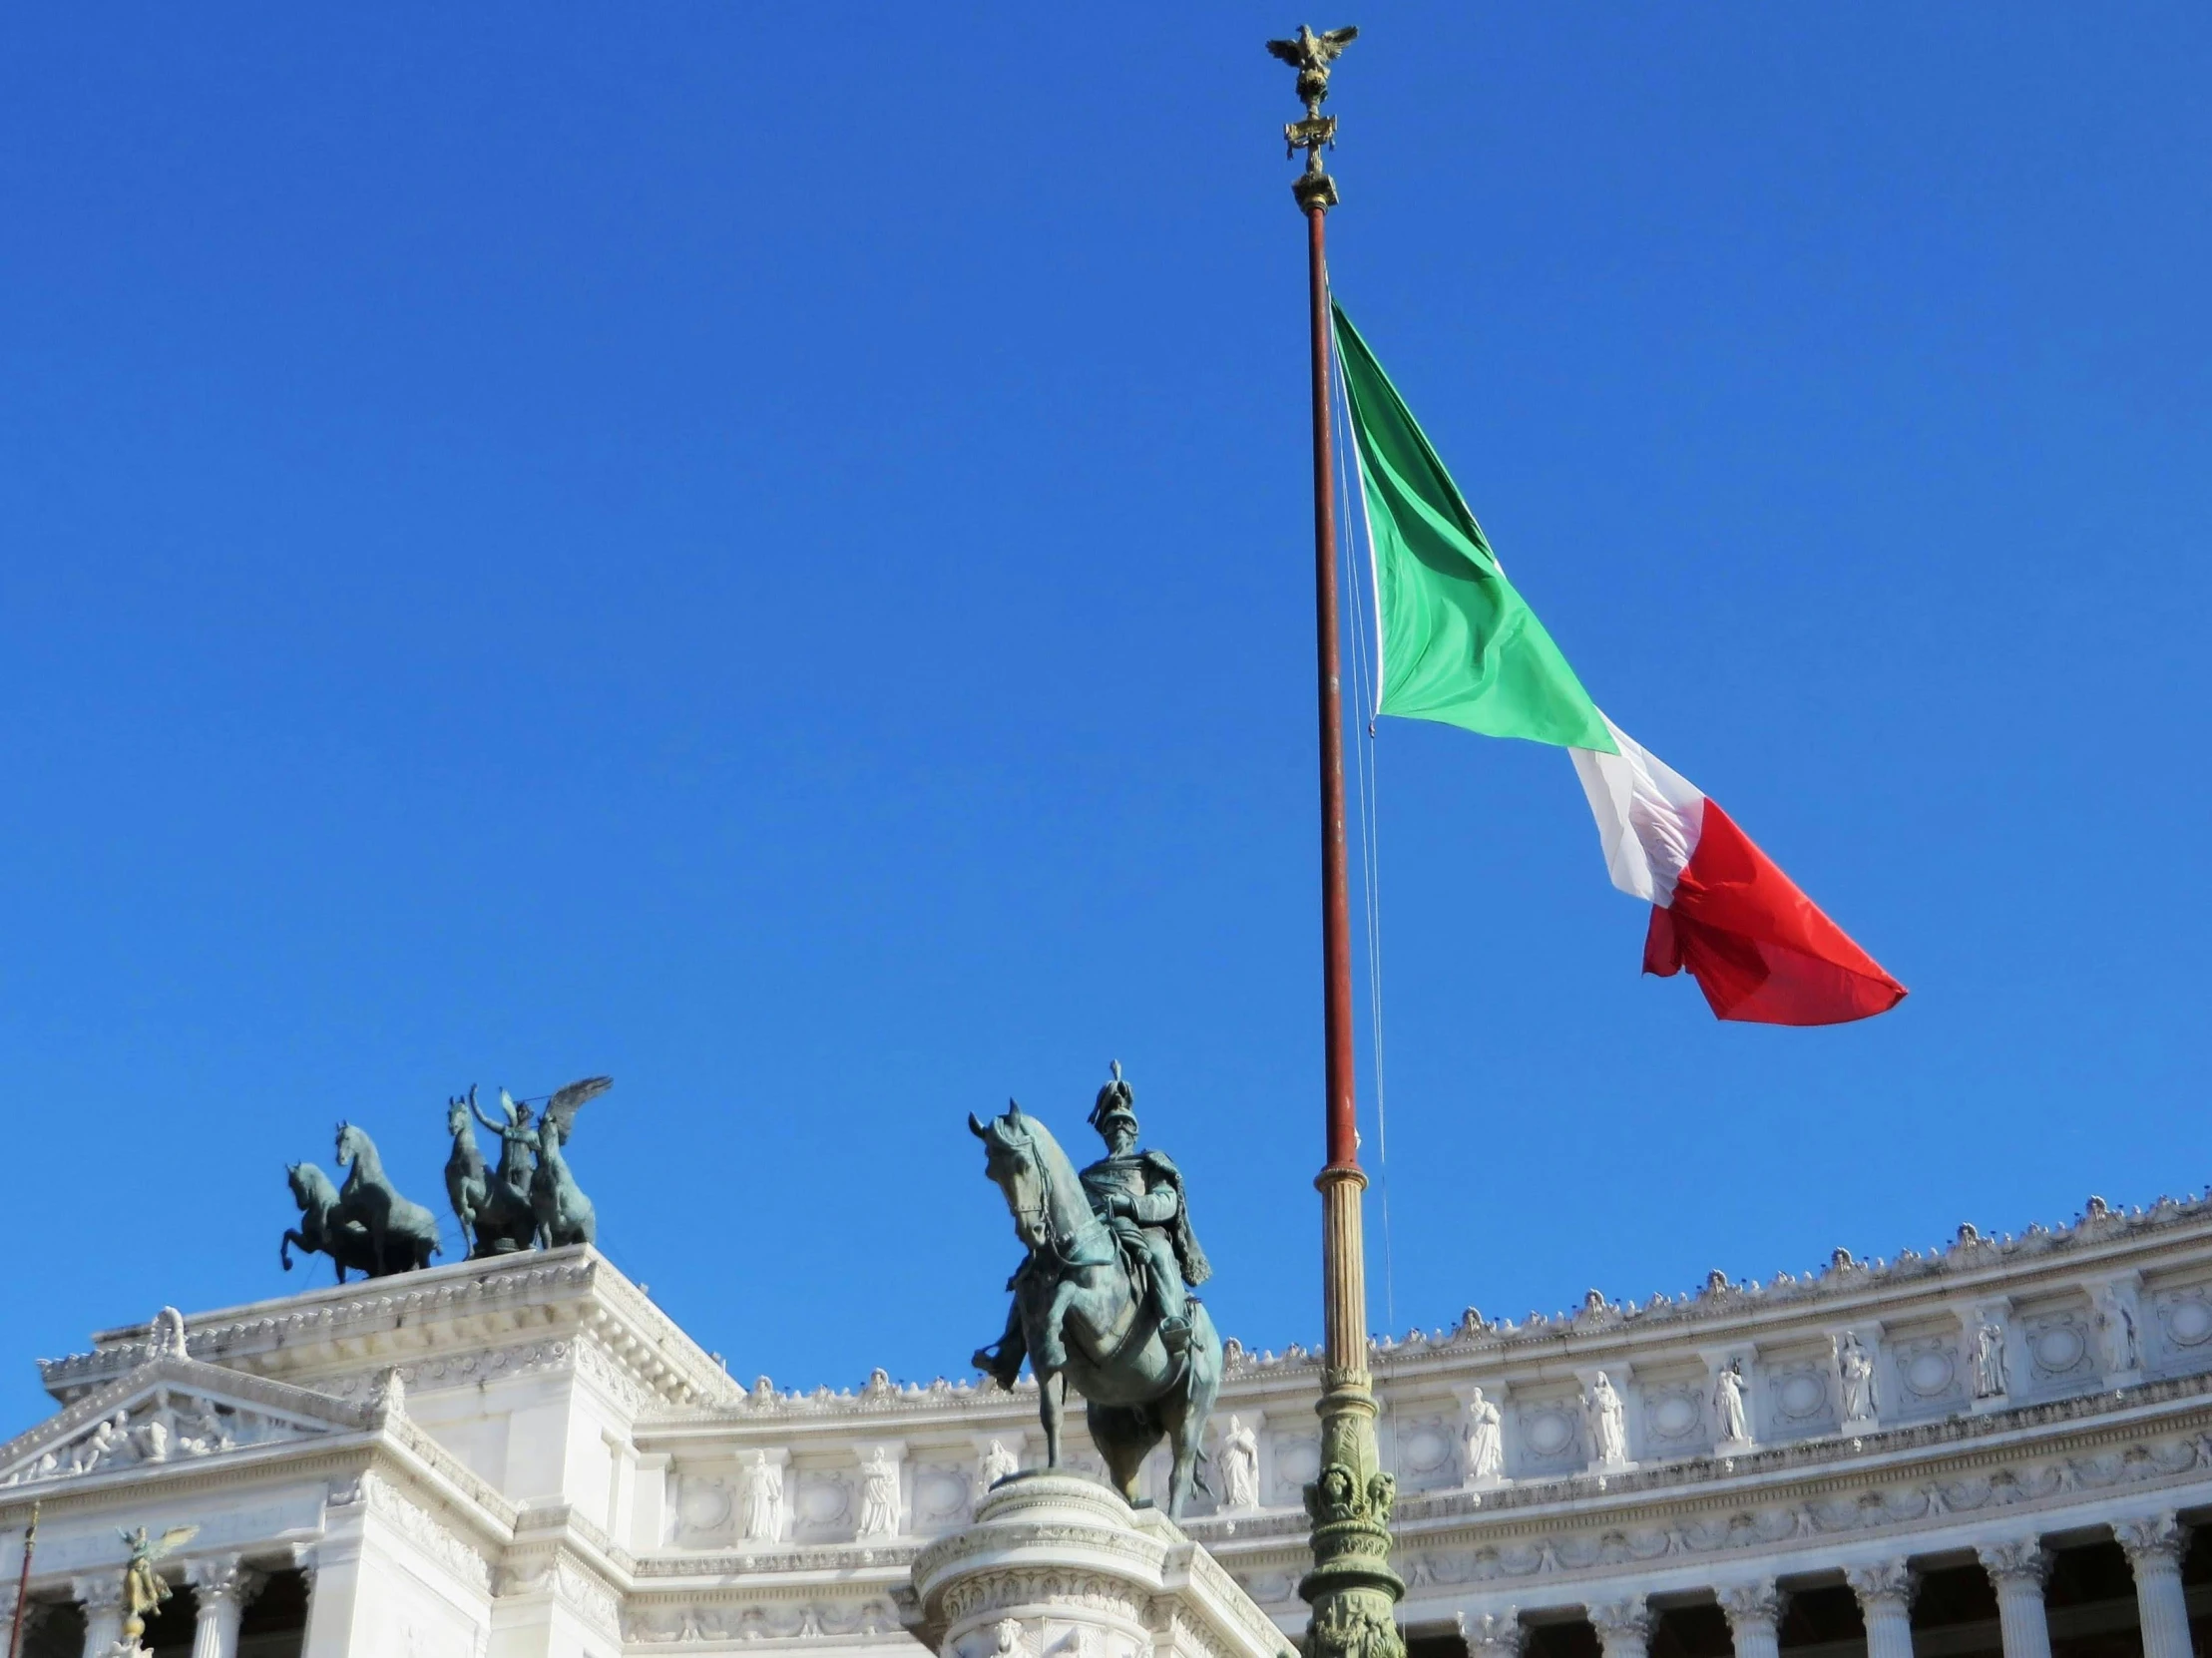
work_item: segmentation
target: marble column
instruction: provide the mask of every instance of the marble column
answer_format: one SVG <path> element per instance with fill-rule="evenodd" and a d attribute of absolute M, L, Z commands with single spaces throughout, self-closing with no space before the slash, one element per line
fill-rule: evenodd
<path fill-rule="evenodd" d="M 2188 1532 L 2171 1510 L 2116 1522 L 2112 1528 L 2133 1569 L 2144 1658 L 2193 1658 L 2188 1608 L 2181 1576 L 2181 1562 L 2187 1548 Z"/>
<path fill-rule="evenodd" d="M 1918 1582 L 1906 1558 L 1900 1557 L 1846 1567 L 1846 1577 L 1860 1605 L 1866 1630 L 1868 1658 L 1914 1658 L 1910 1613 Z"/>
<path fill-rule="evenodd" d="M 2003 1658 L 2052 1658 L 2043 1594 L 2050 1559 L 2036 1536 L 2028 1536 L 1978 1545 L 1976 1552 L 1994 1584 L 1998 1602 Z"/>
<path fill-rule="evenodd" d="M 1643 1596 L 1632 1595 L 1610 1602 L 1588 1606 L 1587 1614 L 1600 1642 L 1603 1658 L 1648 1658 L 1648 1643 L 1653 1621 Z"/>
<path fill-rule="evenodd" d="M 1525 1638 L 1525 1627 L 1520 1621 L 1517 1609 L 1508 1608 L 1501 1611 L 1459 1615 L 1459 1626 L 1471 1658 L 1520 1658 Z"/>
<path fill-rule="evenodd" d="M 261 1588 L 262 1574 L 244 1566 L 237 1555 L 226 1555 L 194 1561 L 187 1567 L 187 1577 L 196 1590 L 198 1610 L 191 1658 L 236 1658 L 240 1620 L 244 1605 Z"/>
<path fill-rule="evenodd" d="M 1717 1587 L 1717 1598 L 1729 1624 L 1735 1658 L 1779 1658 L 1778 1627 L 1783 1612 L 1785 1598 L 1772 1577 Z"/>
<path fill-rule="evenodd" d="M 71 1594 L 82 1608 L 86 1628 L 83 1658 L 102 1658 L 122 1640 L 123 1592 L 121 1571 L 98 1576 L 72 1579 Z"/>

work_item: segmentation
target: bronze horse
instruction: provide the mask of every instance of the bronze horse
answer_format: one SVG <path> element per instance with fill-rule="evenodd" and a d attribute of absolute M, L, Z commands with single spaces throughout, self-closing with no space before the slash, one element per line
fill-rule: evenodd
<path fill-rule="evenodd" d="M 373 1139 L 359 1127 L 342 1121 L 337 1124 L 335 1154 L 338 1165 L 349 1170 L 330 1218 L 332 1226 L 359 1223 L 368 1237 L 371 1276 L 426 1267 L 440 1248 L 437 1218 L 428 1208 L 403 1198 L 386 1175 Z"/>
<path fill-rule="evenodd" d="M 1199 1477 L 1204 1432 L 1222 1377 L 1222 1344 L 1202 1304 L 1191 1301 L 1188 1352 L 1175 1357 L 1158 1334 L 1158 1317 L 1134 1290 L 1108 1227 L 1094 1212 L 1074 1165 L 1043 1124 L 1010 1101 L 1010 1110 L 987 1125 L 970 1114 L 969 1127 L 987 1146 L 987 1174 L 1002 1190 L 1028 1255 L 1010 1283 L 1015 1308 L 1003 1343 L 974 1357 L 977 1366 L 1008 1382 L 1026 1354 L 1039 1383 L 1048 1467 L 1060 1467 L 1066 1382 L 1072 1381 L 1087 1402 L 1089 1429 L 1119 1491 L 1134 1504 L 1141 1461 L 1164 1436 L 1172 1448 L 1169 1517 L 1179 1518 Z"/>
<path fill-rule="evenodd" d="M 402 1239 L 387 1240 L 387 1257 L 380 1263 L 372 1253 L 368 1231 L 359 1221 L 338 1219 L 339 1192 L 326 1173 L 312 1163 L 287 1164 L 287 1180 L 300 1214 L 299 1228 L 285 1230 L 280 1245 L 280 1264 L 287 1273 L 292 1268 L 291 1249 L 327 1254 L 334 1262 L 337 1282 L 344 1283 L 349 1270 L 370 1278 L 408 1270 L 416 1264 L 412 1244 Z"/>

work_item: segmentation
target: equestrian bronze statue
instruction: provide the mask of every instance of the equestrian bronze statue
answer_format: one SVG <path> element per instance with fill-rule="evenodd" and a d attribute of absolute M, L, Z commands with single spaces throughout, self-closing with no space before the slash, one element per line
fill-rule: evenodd
<path fill-rule="evenodd" d="M 987 1175 L 1001 1187 L 1027 1255 L 1009 1283 L 1014 1302 L 1003 1337 L 973 1359 L 1004 1388 L 1012 1388 L 1026 1358 L 1039 1383 L 1048 1467 L 1060 1467 L 1066 1384 L 1072 1381 L 1087 1403 L 1089 1428 L 1115 1484 L 1133 1504 L 1141 1461 L 1164 1436 L 1172 1448 L 1169 1516 L 1180 1518 L 1194 1486 L 1207 1489 L 1198 1472 L 1206 1423 L 1222 1378 L 1222 1346 L 1203 1305 L 1187 1291 L 1205 1280 L 1210 1271 L 1190 1225 L 1181 1175 L 1163 1153 L 1138 1150 L 1132 1091 L 1116 1063 L 1089 1118 L 1107 1143 L 1107 1155 L 1080 1174 L 1046 1127 L 1015 1104 L 987 1125 L 971 1114 L 968 1125 L 987 1147 Z"/>
<path fill-rule="evenodd" d="M 500 1088 L 497 1117 L 479 1107 L 475 1087 L 446 1101 L 444 1122 L 452 1144 L 443 1177 L 467 1258 L 475 1259 L 596 1242 L 596 1213 L 567 1162 L 566 1149 L 581 1107 L 613 1086 L 608 1076 L 592 1076 L 570 1084 L 551 1095 L 540 1114 Z M 288 1271 L 292 1248 L 331 1256 L 341 1284 L 349 1271 L 373 1277 L 420 1269 L 440 1250 L 437 1220 L 431 1211 L 400 1196 L 384 1171 L 376 1147 L 365 1131 L 341 1122 L 338 1126 L 337 1164 L 347 1172 L 342 1188 L 311 1162 L 287 1165 L 287 1178 L 301 1219 L 283 1234 L 279 1260 Z M 475 1132 L 478 1123 L 498 1136 L 501 1150 L 496 1168 L 489 1166 Z"/>

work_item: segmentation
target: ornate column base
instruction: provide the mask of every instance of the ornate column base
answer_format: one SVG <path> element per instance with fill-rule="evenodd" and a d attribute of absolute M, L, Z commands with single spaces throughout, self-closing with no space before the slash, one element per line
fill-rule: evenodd
<path fill-rule="evenodd" d="M 1315 1563 L 1297 1589 L 1313 1610 L 1302 1644 L 1303 1658 L 1405 1658 L 1405 1646 L 1394 1615 L 1405 1585 L 1389 1563 L 1389 1522 L 1395 1498 L 1395 1478 L 1381 1469 L 1374 1427 L 1376 1408 L 1366 1371 L 1328 1372 L 1318 1410 L 1322 1423 L 1321 1467 L 1316 1480 L 1305 1488 Z"/>
<path fill-rule="evenodd" d="M 1132 1509 L 1109 1489 L 1073 1474 L 1035 1470 L 1007 1477 L 980 1500 L 972 1526 L 932 1543 L 914 1562 L 906 1615 L 912 1632 L 942 1658 L 1289 1658 L 1288 1645 L 1273 1623 L 1215 1560 L 1156 1509 Z"/>

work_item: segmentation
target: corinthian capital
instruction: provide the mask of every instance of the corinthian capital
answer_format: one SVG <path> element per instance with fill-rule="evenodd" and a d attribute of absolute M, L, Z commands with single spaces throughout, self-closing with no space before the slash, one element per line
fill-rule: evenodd
<path fill-rule="evenodd" d="M 88 1577 L 73 1578 L 71 1585 L 71 1597 L 89 1612 L 120 1609 L 124 1596 L 121 1573 Z"/>
<path fill-rule="evenodd" d="M 1918 1579 L 1906 1559 L 1901 1557 L 1863 1563 L 1847 1567 L 1845 1573 L 1848 1582 L 1864 1610 L 1870 1611 L 1880 1607 L 1892 1607 L 1909 1612 L 1917 1591 Z"/>
<path fill-rule="evenodd" d="M 201 1602 L 223 1600 L 242 1606 L 256 1594 L 264 1582 L 263 1574 L 244 1565 L 240 1557 L 234 1554 L 205 1558 L 188 1563 L 185 1576 L 195 1589 Z"/>
<path fill-rule="evenodd" d="M 1502 1611 L 1473 1614 L 1461 1613 L 1459 1619 L 1460 1629 L 1469 1649 L 1470 1658 L 1519 1658 L 1525 1639 L 1525 1626 L 1520 1622 L 1517 1609 L 1509 1608 Z"/>
<path fill-rule="evenodd" d="M 2186 1551 L 2189 1534 L 2188 1528 L 2180 1524 L 2174 1511 L 2162 1512 L 2115 1521 L 2112 1528 L 2115 1536 L 2132 1563 L 2139 1566 L 2146 1561 L 2161 1560 L 2178 1563 Z"/>
<path fill-rule="evenodd" d="M 1717 1587 L 1717 1597 L 1732 1630 L 1739 1633 L 1753 1629 L 1774 1630 L 1781 1618 L 1786 1598 L 1771 1577 L 1751 1581 Z"/>
<path fill-rule="evenodd" d="M 1653 1620 L 1642 1595 L 1633 1595 L 1609 1602 L 1587 1606 L 1587 1615 L 1602 1644 L 1609 1649 L 1619 1640 L 1647 1641 L 1652 1627 Z"/>
<path fill-rule="evenodd" d="M 2039 1587 L 2047 1576 L 2050 1560 L 2036 1536 L 2025 1536 L 1977 1545 L 1976 1552 L 1992 1581 L 2001 1586 L 2007 1583 L 2030 1582 Z"/>

